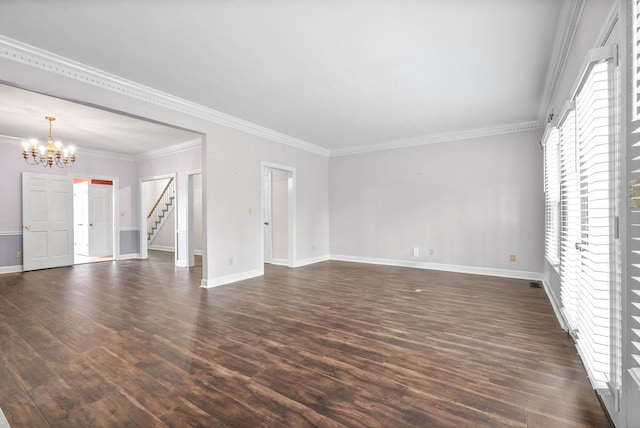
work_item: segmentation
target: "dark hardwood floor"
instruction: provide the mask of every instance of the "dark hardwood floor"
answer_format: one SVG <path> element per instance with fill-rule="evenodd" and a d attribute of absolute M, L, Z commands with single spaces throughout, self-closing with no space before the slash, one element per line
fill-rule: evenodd
<path fill-rule="evenodd" d="M 568 336 L 560 329 L 543 289 L 530 288 L 528 281 L 402 268 L 330 262 L 294 269 L 266 265 L 266 276 L 208 290 L 200 289 L 201 268 L 175 268 L 172 254 L 152 252 L 149 261 L 107 262 L 18 274 L 0 275 L 0 406 L 12 427 L 184 426 L 275 427 L 333 426 L 360 427 L 573 427 L 578 426 L 603 427 L 610 426 Z"/>

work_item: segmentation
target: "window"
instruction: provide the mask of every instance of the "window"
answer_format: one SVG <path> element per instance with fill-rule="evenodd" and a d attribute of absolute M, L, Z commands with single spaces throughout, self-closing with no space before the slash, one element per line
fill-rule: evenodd
<path fill-rule="evenodd" d="M 578 162 L 576 140 L 576 128 L 575 103 L 571 102 L 566 105 L 564 111 L 559 120 L 560 144 L 560 182 L 561 218 L 560 255 L 561 303 L 564 317 L 574 338 L 577 327 L 577 304 L 579 285 L 579 254 L 575 244 L 580 242 L 580 196 Z"/>
<path fill-rule="evenodd" d="M 576 93 L 576 134 L 578 145 L 580 203 L 580 241 L 577 245 L 579 252 L 579 285 L 577 295 L 577 346 L 594 388 L 608 390 L 611 373 L 611 295 L 614 231 L 613 192 L 612 97 L 612 78 L 613 74 L 611 61 L 590 63 Z"/>
<path fill-rule="evenodd" d="M 552 265 L 558 265 L 559 261 L 559 199 L 560 195 L 559 180 L 558 131 L 556 127 L 548 127 L 543 138 L 545 178 L 544 186 L 545 196 L 545 256 Z"/>
<path fill-rule="evenodd" d="M 557 126 L 548 128 L 545 133 L 545 188 L 547 221 L 546 226 L 546 257 L 552 263 L 558 259 L 562 312 L 594 389 L 608 392 L 619 387 L 620 360 L 619 355 L 620 341 L 611 339 L 619 337 L 619 307 L 610 303 L 617 301 L 620 291 L 616 284 L 616 214 L 615 200 L 617 187 L 614 173 L 617 169 L 614 142 L 614 45 L 590 51 L 582 73 L 574 88 L 572 100 L 566 104 Z"/>

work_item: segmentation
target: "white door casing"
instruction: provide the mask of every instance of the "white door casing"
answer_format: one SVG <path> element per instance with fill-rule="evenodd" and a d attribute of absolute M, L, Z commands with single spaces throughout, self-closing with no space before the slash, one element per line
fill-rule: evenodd
<path fill-rule="evenodd" d="M 74 261 L 73 194 L 73 179 L 68 176 L 32 173 L 22 173 L 23 246 L 23 270 L 26 271 L 56 267 L 73 265 Z"/>

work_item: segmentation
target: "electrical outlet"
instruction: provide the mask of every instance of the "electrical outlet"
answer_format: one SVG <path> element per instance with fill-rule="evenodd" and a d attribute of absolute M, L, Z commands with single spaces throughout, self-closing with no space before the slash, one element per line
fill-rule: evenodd
<path fill-rule="evenodd" d="M 516 262 L 516 255 L 512 255 L 514 254 L 510 255 L 510 262 Z"/>
<path fill-rule="evenodd" d="M 19 251 L 16 253 L 16 257 L 18 258 L 22 258 L 22 256 L 23 256 L 21 251 Z"/>
<path fill-rule="evenodd" d="M 429 249 L 429 255 L 432 256 L 434 255 L 434 249 Z"/>
<path fill-rule="evenodd" d="M 121 211 L 120 214 L 121 217 L 125 217 L 125 212 L 123 211 Z"/>
<path fill-rule="evenodd" d="M 233 257 L 229 257 L 228 262 L 229 265 L 233 265 Z"/>

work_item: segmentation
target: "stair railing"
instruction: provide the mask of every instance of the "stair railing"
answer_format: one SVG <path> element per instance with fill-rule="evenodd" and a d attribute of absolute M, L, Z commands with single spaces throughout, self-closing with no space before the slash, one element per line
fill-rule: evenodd
<path fill-rule="evenodd" d="M 147 216 L 147 238 L 149 241 L 162 223 L 164 218 L 175 198 L 175 183 L 172 176 L 167 183 L 162 192 L 156 201 L 153 207 L 149 212 Z"/>

